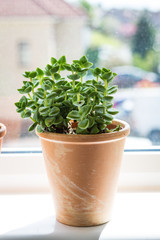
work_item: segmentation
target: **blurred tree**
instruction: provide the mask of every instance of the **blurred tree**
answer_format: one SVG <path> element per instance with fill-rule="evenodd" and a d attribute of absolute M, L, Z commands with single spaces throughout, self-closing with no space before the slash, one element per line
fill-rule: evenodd
<path fill-rule="evenodd" d="M 139 54 L 142 58 L 145 58 L 147 54 L 150 50 L 152 50 L 155 40 L 155 32 L 148 15 L 146 10 L 141 16 L 138 21 L 137 26 L 137 30 L 134 36 L 133 35 L 132 44 L 132 52 L 135 53 Z"/>
<path fill-rule="evenodd" d="M 86 0 L 80 0 L 80 2 L 79 2 L 81 7 L 85 10 L 89 17 L 89 21 L 90 19 L 91 23 L 94 17 L 94 7 Z"/>
<path fill-rule="evenodd" d="M 89 47 L 86 51 L 86 55 L 89 61 L 93 63 L 93 68 L 95 68 L 98 64 L 99 50 L 99 48 L 97 47 Z"/>

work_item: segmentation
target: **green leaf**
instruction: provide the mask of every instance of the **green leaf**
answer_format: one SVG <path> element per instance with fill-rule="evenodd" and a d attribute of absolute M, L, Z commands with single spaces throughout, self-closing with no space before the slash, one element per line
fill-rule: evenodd
<path fill-rule="evenodd" d="M 63 102 L 65 98 L 64 96 L 57 96 L 56 98 L 55 96 L 54 102 L 60 103 L 58 102 Z"/>
<path fill-rule="evenodd" d="M 79 64 L 77 62 L 76 64 L 72 64 L 71 67 L 72 70 L 76 72 L 82 71 L 81 70 L 81 68 Z"/>
<path fill-rule="evenodd" d="M 44 73 L 42 69 L 38 68 L 36 69 L 37 75 L 37 77 L 43 77 Z"/>
<path fill-rule="evenodd" d="M 99 91 L 104 93 L 106 91 L 105 87 L 99 84 L 95 84 L 95 86 Z"/>
<path fill-rule="evenodd" d="M 91 116 L 88 116 L 89 121 L 89 125 L 88 128 L 91 128 L 95 123 L 95 118 Z"/>
<path fill-rule="evenodd" d="M 44 99 L 45 93 L 44 89 L 40 88 L 39 87 L 35 93 L 34 91 L 34 96 L 35 96 L 41 99 Z"/>
<path fill-rule="evenodd" d="M 112 96 L 104 96 L 103 100 L 105 101 L 109 101 L 109 102 L 113 100 L 114 97 Z"/>
<path fill-rule="evenodd" d="M 55 117 L 53 122 L 55 126 L 56 125 L 57 125 L 63 122 L 63 117 L 60 115 L 59 115 Z"/>
<path fill-rule="evenodd" d="M 115 115 L 119 113 L 119 111 L 117 109 L 113 108 L 109 109 L 106 111 L 110 114 Z"/>
<path fill-rule="evenodd" d="M 54 73 L 54 76 L 55 80 L 59 80 L 61 77 L 61 75 L 57 73 Z"/>
<path fill-rule="evenodd" d="M 81 61 L 79 62 L 83 64 L 89 61 L 88 60 L 86 57 L 87 56 L 82 56 L 79 61 Z"/>
<path fill-rule="evenodd" d="M 39 109 L 39 113 L 43 116 L 48 116 L 49 114 L 50 109 L 47 107 L 40 107 Z"/>
<path fill-rule="evenodd" d="M 91 129 L 90 133 L 93 134 L 95 134 L 99 133 L 99 130 L 97 126 L 98 125 L 94 125 Z"/>
<path fill-rule="evenodd" d="M 25 110 L 21 113 L 21 117 L 24 118 L 29 118 L 31 115 L 31 110 L 27 110 L 29 109 Z"/>
<path fill-rule="evenodd" d="M 77 101 L 77 95 L 75 95 L 72 100 L 73 104 L 76 106 L 81 106 L 85 103 L 84 98 L 82 95 L 79 95 L 79 101 Z"/>
<path fill-rule="evenodd" d="M 45 125 L 48 127 L 52 126 L 54 123 L 55 118 L 51 117 L 49 117 L 45 119 Z"/>
<path fill-rule="evenodd" d="M 60 110 L 58 107 L 55 107 L 51 108 L 49 112 L 49 116 L 55 116 L 59 114 Z"/>
<path fill-rule="evenodd" d="M 28 102 L 28 101 L 26 97 L 25 96 L 21 96 L 23 97 L 19 100 L 19 103 L 21 103 L 21 107 L 23 102 L 26 107 Z"/>
<path fill-rule="evenodd" d="M 97 67 L 98 68 L 92 69 L 90 69 L 90 70 L 93 75 L 93 76 L 98 77 L 101 73 L 101 69 Z"/>
<path fill-rule="evenodd" d="M 46 95 L 47 100 L 48 99 L 53 99 L 56 95 L 57 97 L 57 93 L 53 92 L 52 92 Z"/>
<path fill-rule="evenodd" d="M 87 62 L 81 65 L 83 68 L 88 68 L 92 67 L 93 64 L 91 62 Z"/>
<path fill-rule="evenodd" d="M 51 57 L 51 64 L 54 65 L 57 61 L 57 59 L 53 57 Z"/>
<path fill-rule="evenodd" d="M 27 71 L 21 75 L 25 76 L 23 77 L 29 78 L 29 76 L 30 72 L 27 72 Z"/>
<path fill-rule="evenodd" d="M 95 120 L 98 124 L 103 124 L 105 121 L 102 117 L 98 116 L 97 117 L 96 115 Z"/>
<path fill-rule="evenodd" d="M 89 120 L 87 119 L 85 119 L 83 120 L 78 123 L 78 127 L 82 129 L 87 129 L 89 125 Z"/>
<path fill-rule="evenodd" d="M 77 134 L 88 134 L 88 130 L 86 129 L 82 129 L 77 126 L 76 131 Z"/>
<path fill-rule="evenodd" d="M 41 133 L 44 132 L 44 131 L 40 125 L 38 125 L 37 128 L 37 132 Z"/>
<path fill-rule="evenodd" d="M 73 110 L 67 115 L 68 120 L 69 119 L 74 120 L 79 120 L 80 118 L 80 116 L 79 111 Z"/>
<path fill-rule="evenodd" d="M 39 122 L 41 117 L 40 118 L 39 110 L 37 109 L 35 109 L 33 115 L 33 119 L 37 122 Z"/>
<path fill-rule="evenodd" d="M 47 81 L 43 81 L 42 88 L 44 88 L 44 90 L 48 90 L 52 89 L 52 88 L 54 84 L 54 82 L 50 80 L 45 80 Z"/>
<path fill-rule="evenodd" d="M 118 88 L 117 86 L 113 86 L 107 89 L 109 90 L 108 91 L 107 90 L 108 94 L 113 94 L 117 92 Z"/>
<path fill-rule="evenodd" d="M 35 106 L 35 102 L 33 101 L 28 101 L 27 106 L 27 107 L 31 107 Z"/>
<path fill-rule="evenodd" d="M 32 71 L 31 73 L 30 71 L 29 78 L 35 78 L 37 76 L 37 72 L 36 71 Z"/>
<path fill-rule="evenodd" d="M 36 127 L 38 123 L 36 122 L 34 123 L 30 126 L 28 130 L 31 131 L 33 131 Z"/>
<path fill-rule="evenodd" d="M 108 102 L 105 102 L 105 105 L 107 109 L 108 111 L 108 109 L 113 107 L 113 104 Z"/>
<path fill-rule="evenodd" d="M 66 64 L 66 58 L 67 57 L 63 56 L 58 60 L 58 63 L 64 65 L 62 64 Z"/>
<path fill-rule="evenodd" d="M 106 124 L 99 124 L 99 126 L 98 126 L 100 130 L 102 130 L 106 129 Z"/>
<path fill-rule="evenodd" d="M 80 109 L 80 114 L 82 118 L 87 117 L 87 115 L 91 112 L 92 108 L 92 106 L 90 105 L 84 105 L 86 106 L 82 106 Z"/>
<path fill-rule="evenodd" d="M 95 112 L 98 113 L 103 114 L 103 113 L 105 109 L 106 108 L 102 105 L 96 105 L 94 108 Z"/>
<path fill-rule="evenodd" d="M 112 114 L 106 113 L 102 115 L 103 118 L 108 121 L 112 121 L 113 120 L 113 116 L 111 115 Z"/>
<path fill-rule="evenodd" d="M 72 71 L 71 65 L 69 64 L 64 64 L 65 69 L 69 71 Z"/>
<path fill-rule="evenodd" d="M 70 74 L 72 75 L 68 75 L 67 77 L 72 80 L 77 80 L 81 77 L 77 74 Z"/>
<path fill-rule="evenodd" d="M 55 73 L 59 70 L 59 66 L 55 66 L 51 68 L 50 71 L 51 73 Z"/>

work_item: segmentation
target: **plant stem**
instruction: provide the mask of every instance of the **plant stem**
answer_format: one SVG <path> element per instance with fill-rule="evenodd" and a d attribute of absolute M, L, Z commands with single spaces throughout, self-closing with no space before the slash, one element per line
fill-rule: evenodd
<path fill-rule="evenodd" d="M 30 94 L 29 92 L 28 95 L 31 101 L 32 100 L 33 102 L 33 99 Z"/>
<path fill-rule="evenodd" d="M 107 90 L 108 84 L 106 79 L 105 81 L 105 87 L 106 91 L 104 92 L 104 96 L 106 96 L 107 92 Z M 103 110 L 104 115 L 106 111 L 106 108 L 105 108 Z M 104 99 L 103 106 L 105 107 L 105 100 Z"/>
<path fill-rule="evenodd" d="M 83 77 L 81 75 L 81 83 L 83 83 Z"/>
<path fill-rule="evenodd" d="M 36 122 L 31 116 L 30 119 L 34 122 Z"/>
<path fill-rule="evenodd" d="M 107 93 L 107 90 L 108 84 L 106 79 L 105 81 L 105 87 L 106 91 L 105 92 L 105 97 Z"/>
<path fill-rule="evenodd" d="M 34 89 L 32 87 L 32 93 L 34 93 Z M 30 78 L 30 80 L 33 84 L 32 78 Z"/>
<path fill-rule="evenodd" d="M 97 75 L 96 81 L 98 82 L 99 77 Z"/>
<path fill-rule="evenodd" d="M 73 80 L 73 88 L 75 88 L 75 80 Z"/>
<path fill-rule="evenodd" d="M 80 102 L 80 93 L 78 93 L 77 96 L 77 101 Z M 80 110 L 80 106 L 78 106 L 79 111 Z"/>
<path fill-rule="evenodd" d="M 77 100 L 79 103 L 80 99 L 80 93 L 78 93 L 77 96 Z"/>
<path fill-rule="evenodd" d="M 65 100 L 67 100 L 67 92 L 66 90 L 65 96 Z"/>

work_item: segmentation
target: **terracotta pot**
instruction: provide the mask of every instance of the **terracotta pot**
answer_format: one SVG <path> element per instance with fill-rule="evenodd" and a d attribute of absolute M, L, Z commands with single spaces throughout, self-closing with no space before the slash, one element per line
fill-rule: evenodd
<path fill-rule="evenodd" d="M 1 151 L 2 142 L 4 135 L 5 137 L 6 131 L 6 129 L 5 124 L 4 126 L 1 122 L 0 125 L 0 153 Z"/>
<path fill-rule="evenodd" d="M 111 218 L 111 211 L 115 193 L 117 188 L 117 184 L 120 171 L 121 162 L 124 148 L 125 139 L 129 132 L 129 125 L 123 121 L 115 120 L 111 126 L 112 127 L 121 123 L 122 129 L 118 132 L 90 135 L 70 135 L 51 133 L 37 133 L 41 140 L 42 147 L 46 166 L 56 210 L 56 216 L 58 221 L 65 224 L 75 226 L 90 226 L 102 224 L 109 221 Z"/>

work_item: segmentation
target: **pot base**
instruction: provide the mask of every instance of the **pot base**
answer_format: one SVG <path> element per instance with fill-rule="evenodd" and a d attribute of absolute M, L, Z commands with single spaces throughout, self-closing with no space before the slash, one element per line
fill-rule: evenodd
<path fill-rule="evenodd" d="M 101 225 L 106 224 L 112 220 L 103 221 L 105 222 L 96 223 L 92 222 L 93 223 L 89 222 L 91 223 L 84 223 L 86 222 L 80 223 L 66 221 L 68 222 L 66 222 L 60 219 L 56 218 L 56 220 L 62 224 L 69 226 L 78 227 L 92 227 Z"/>

